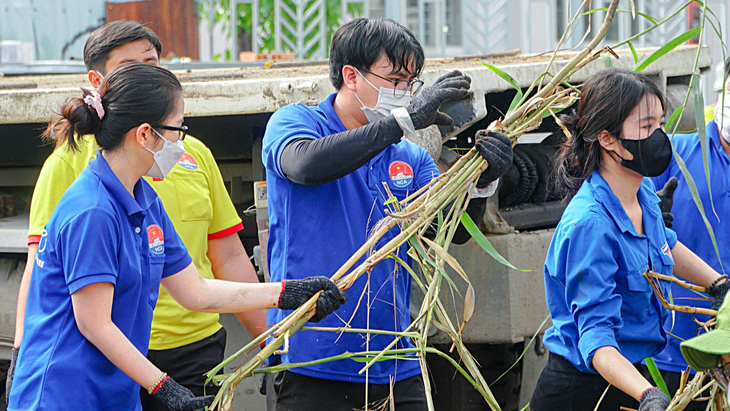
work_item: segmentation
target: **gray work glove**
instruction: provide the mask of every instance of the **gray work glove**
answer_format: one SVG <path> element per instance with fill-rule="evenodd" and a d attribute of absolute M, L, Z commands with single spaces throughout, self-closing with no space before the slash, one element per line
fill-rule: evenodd
<path fill-rule="evenodd" d="M 322 291 L 317 300 L 316 313 L 310 320 L 310 322 L 318 322 L 347 302 L 347 296 L 345 292 L 340 290 L 335 283 L 328 278 L 323 276 L 316 276 L 298 280 L 295 279 L 282 281 L 282 290 L 279 299 L 279 308 L 285 310 L 293 310 L 299 307 L 311 298 L 317 292 Z"/>
<path fill-rule="evenodd" d="M 484 188 L 508 171 L 513 161 L 513 153 L 512 142 L 506 135 L 491 131 L 481 130 L 476 133 L 475 139 L 476 139 L 475 145 L 480 154 L 487 162 L 489 166 L 481 175 L 477 182 L 477 188 Z"/>
<path fill-rule="evenodd" d="M 9 404 L 9 397 L 12 386 L 16 364 L 17 359 L 19 351 L 19 348 L 11 348 L 11 355 L 10 364 L 7 373 L 6 383 L 5 387 L 6 391 L 6 404 L 10 405 Z"/>
<path fill-rule="evenodd" d="M 707 289 L 708 293 L 713 299 L 711 306 L 711 309 L 715 310 L 719 310 L 723 303 L 725 296 L 730 288 L 730 281 L 726 281 L 718 285 L 714 283 Z M 727 275 L 720 278 L 727 278 Z"/>
<path fill-rule="evenodd" d="M 213 402 L 215 396 L 211 395 L 202 397 L 197 397 L 187 388 L 180 385 L 171 378 L 167 378 L 152 396 L 154 398 L 166 405 L 172 411 L 193 411 L 202 410 Z"/>
<path fill-rule="evenodd" d="M 666 183 L 662 189 L 656 192 L 657 195 L 660 199 L 659 207 L 660 207 L 665 226 L 670 229 L 673 225 L 673 215 L 670 213 L 673 205 L 673 196 L 678 184 L 678 181 L 676 177 L 671 177 Z"/>
<path fill-rule="evenodd" d="M 670 398 L 666 395 L 662 389 L 655 387 L 645 390 L 640 399 L 639 411 L 665 411 L 670 403 Z"/>
<path fill-rule="evenodd" d="M 449 100 L 457 100 L 466 96 L 470 87 L 471 81 L 470 77 L 463 75 L 458 69 L 451 72 L 438 78 L 434 84 L 423 89 L 418 95 L 414 97 L 407 109 L 415 129 L 418 130 L 425 128 L 433 124 L 446 126 L 453 124 L 453 119 L 446 114 L 438 111 L 442 103 Z"/>

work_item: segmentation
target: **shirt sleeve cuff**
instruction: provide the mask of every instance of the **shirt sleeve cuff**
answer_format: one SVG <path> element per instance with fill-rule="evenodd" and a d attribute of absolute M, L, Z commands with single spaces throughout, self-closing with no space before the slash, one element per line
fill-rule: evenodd
<path fill-rule="evenodd" d="M 238 224 L 227 229 L 219 231 L 214 233 L 208 234 L 208 240 L 219 239 L 238 232 L 242 230 L 243 230 L 244 227 L 242 223 L 238 223 Z"/>
<path fill-rule="evenodd" d="M 580 353 L 588 368 L 595 371 L 595 369 L 592 364 L 593 358 L 597 349 L 604 347 L 613 347 L 620 351 L 615 339 L 615 334 L 612 328 L 596 328 L 580 334 L 578 346 Z"/>
<path fill-rule="evenodd" d="M 88 285 L 107 282 L 116 285 L 117 277 L 111 274 L 95 274 L 93 275 L 88 275 L 81 278 L 75 280 L 68 284 L 69 294 L 73 294 L 80 289 Z"/>
<path fill-rule="evenodd" d="M 167 263 L 165 266 L 161 277 L 164 278 L 177 273 L 181 271 L 193 263 L 192 259 L 188 253 L 186 253 L 185 256 L 178 261 L 168 265 Z"/>
<path fill-rule="evenodd" d="M 36 244 L 37 244 L 40 242 L 41 236 L 39 235 L 29 235 L 27 245 Z"/>

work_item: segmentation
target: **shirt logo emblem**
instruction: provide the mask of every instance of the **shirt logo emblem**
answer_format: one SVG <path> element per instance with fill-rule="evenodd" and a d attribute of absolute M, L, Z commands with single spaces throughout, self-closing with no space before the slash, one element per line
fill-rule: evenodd
<path fill-rule="evenodd" d="M 412 183 L 414 175 L 412 168 L 409 164 L 401 161 L 395 161 L 390 164 L 389 169 L 389 174 L 393 185 L 399 188 L 403 188 L 406 187 Z"/>
<path fill-rule="evenodd" d="M 177 163 L 184 168 L 193 171 L 198 169 L 198 165 L 196 161 L 192 155 L 188 153 L 184 153 L 180 158 Z"/>
<path fill-rule="evenodd" d="M 670 257 L 670 259 L 674 262 L 670 247 L 669 247 L 667 242 L 666 241 L 664 245 L 663 245 L 661 250 L 663 254 L 664 254 Z"/>
<path fill-rule="evenodd" d="M 154 224 L 147 227 L 148 238 L 150 253 L 157 255 L 162 255 L 164 252 L 164 235 L 162 229 L 158 225 Z"/>

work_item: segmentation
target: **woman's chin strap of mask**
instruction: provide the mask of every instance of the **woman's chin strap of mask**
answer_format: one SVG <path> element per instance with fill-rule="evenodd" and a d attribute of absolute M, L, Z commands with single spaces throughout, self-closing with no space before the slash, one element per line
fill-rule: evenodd
<path fill-rule="evenodd" d="M 145 175 L 152 178 L 164 179 L 166 176 L 178 162 L 181 157 L 185 153 L 185 149 L 181 140 L 178 140 L 174 143 L 167 140 L 159 133 L 156 130 L 152 129 L 158 136 L 164 140 L 163 146 L 159 151 L 155 152 L 146 147 L 145 148 L 148 152 L 152 153 L 154 157 L 154 162 L 151 168 Z"/>

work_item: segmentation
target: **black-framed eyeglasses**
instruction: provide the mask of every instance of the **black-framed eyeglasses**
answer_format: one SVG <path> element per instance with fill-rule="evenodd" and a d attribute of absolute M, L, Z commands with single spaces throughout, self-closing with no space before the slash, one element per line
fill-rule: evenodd
<path fill-rule="evenodd" d="M 179 133 L 179 140 L 183 142 L 187 134 L 188 128 L 187 126 L 183 125 L 181 127 L 177 127 L 164 125 L 156 125 L 151 127 L 155 128 L 159 128 L 167 130 L 176 131 L 180 132 Z"/>
<path fill-rule="evenodd" d="M 393 79 L 389 79 L 385 77 L 379 75 L 369 70 L 363 69 L 362 71 L 373 75 L 379 78 L 394 84 L 394 95 L 396 98 L 400 98 L 404 96 L 407 91 L 411 91 L 412 95 L 416 95 L 420 90 L 424 83 L 421 79 L 415 78 L 411 80 Z"/>

